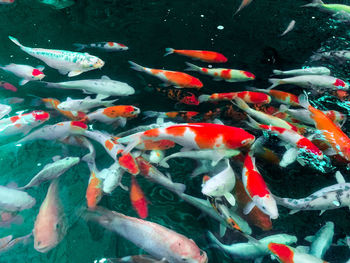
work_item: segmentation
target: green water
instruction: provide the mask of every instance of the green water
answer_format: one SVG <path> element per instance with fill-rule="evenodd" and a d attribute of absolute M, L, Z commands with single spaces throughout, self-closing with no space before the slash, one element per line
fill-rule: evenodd
<path fill-rule="evenodd" d="M 149 67 L 183 70 L 188 59 L 174 55 L 163 57 L 165 48 L 212 50 L 225 54 L 229 60 L 224 67 L 248 70 L 258 77 L 250 85 L 262 88 L 268 87 L 267 80 L 273 69 L 291 69 L 313 64 L 307 62 L 312 53 L 320 48 L 325 51 L 347 49 L 350 44 L 350 32 L 347 24 L 335 21 L 330 16 L 315 9 L 299 8 L 308 1 L 280 1 L 276 0 L 256 1 L 232 19 L 232 14 L 241 2 L 230 0 L 211 1 L 207 0 L 177 1 L 161 0 L 152 1 L 136 0 L 77 0 L 73 6 L 62 10 L 56 10 L 33 0 L 17 0 L 13 5 L 0 5 L 0 65 L 12 63 L 38 65 L 44 64 L 23 52 L 7 38 L 9 34 L 19 39 L 22 44 L 33 47 L 73 50 L 72 43 L 92 43 L 102 41 L 114 41 L 127 45 L 130 49 L 125 52 L 105 53 L 94 49 L 87 52 L 98 56 L 107 63 L 102 69 L 85 73 L 73 79 L 94 79 L 106 75 L 116 80 L 126 82 L 135 88 L 137 94 L 118 100 L 120 104 L 131 104 L 146 110 L 170 111 L 174 109 L 176 102 L 153 90 L 160 82 L 153 78 L 136 72 L 129 68 L 128 59 Z M 32 242 L 24 246 L 16 246 L 10 251 L 0 255 L 0 262 L 92 262 L 105 257 L 110 258 L 141 254 L 141 250 L 129 242 L 95 224 L 89 223 L 79 217 L 85 202 L 85 191 L 88 183 L 89 171 L 85 163 L 80 163 L 61 177 L 60 196 L 69 219 L 70 228 L 63 241 L 55 248 L 44 255 L 34 250 Z M 161 224 L 191 238 L 209 254 L 209 262 L 246 262 L 231 258 L 220 251 L 210 247 L 205 235 L 208 230 L 218 233 L 218 223 L 199 216 L 200 212 L 184 202 L 168 191 L 141 178 L 139 181 L 150 202 L 148 220 Z M 25 183 L 56 155 L 63 155 L 61 143 L 42 141 L 29 143 L 22 147 L 16 147 L 12 141 L 1 141 L 0 163 L 1 169 L 0 184 L 5 185 L 11 181 L 21 185 Z M 259 168 L 273 193 L 279 196 L 299 198 L 304 197 L 321 188 L 336 183 L 333 173 L 322 175 L 313 170 L 294 164 L 286 170 L 258 161 Z M 283 232 L 299 236 L 298 245 L 306 245 L 302 238 L 315 233 L 327 220 L 335 223 L 335 241 L 350 234 L 349 210 L 344 208 L 325 212 L 321 217 L 317 212 L 303 212 L 288 216 L 287 209 L 280 207 L 280 219 L 273 221 L 273 230 L 265 234 L 253 227 L 254 237 Z M 13 105 L 13 112 L 23 110 L 44 109 L 43 105 L 38 104 L 38 97 L 53 97 L 58 99 L 73 98 L 82 98 L 82 92 L 54 89 L 48 89 L 43 85 L 34 82 L 21 86 L 16 85 L 18 80 L 13 75 L 0 71 L 1 80 L 9 82 L 20 88 L 17 94 L 1 89 L 0 98 L 15 97 L 25 97 L 25 103 Z M 12 234 L 16 237 L 27 234 L 31 231 L 41 203 L 46 194 L 48 183 L 27 191 L 38 200 L 34 208 L 20 212 L 24 219 L 24 223 L 0 230 L 0 237 Z M 181 158 L 170 161 L 173 180 L 187 185 L 186 193 L 203 198 L 200 192 L 201 178 L 190 179 L 189 174 L 196 165 Z M 130 203 L 128 193 L 118 188 L 112 195 L 103 197 L 100 205 L 131 216 L 137 216 Z M 196 75 L 203 81 L 204 87 L 200 93 L 225 92 L 243 90 L 246 85 L 212 81 L 209 77 Z M 331 247 L 324 259 L 331 262 L 345 262 L 350 256 L 349 249 L 342 247 Z M 97 151 L 96 163 L 99 169 L 109 166 L 113 161 L 99 144 L 93 143 Z M 325 63 L 334 75 L 350 82 L 348 65 L 337 65 Z M 52 82 L 65 81 L 69 78 L 46 66 L 46 81 Z M 176 105 L 177 109 L 205 112 L 214 107 L 209 105 L 197 106 Z M 297 23 L 295 29 L 283 38 L 278 37 L 293 18 Z M 83 156 L 87 151 L 74 147 L 68 147 L 70 156 Z M 230 231 L 223 240 L 228 243 L 241 239 Z M 118 132 L 103 124 L 95 124 L 93 128 L 114 133 Z M 146 123 L 139 118 L 128 122 L 126 129 Z M 64 119 L 58 114 L 48 122 L 52 124 Z M 291 85 L 285 89 L 299 94 L 301 90 Z M 348 171 L 342 166 L 346 181 L 350 180 Z M 334 100 L 325 106 L 336 110 Z M 129 185 L 129 176 L 124 176 L 123 183 Z M 349 134 L 347 122 L 343 129 Z M 276 63 L 270 62 L 272 53 Z M 216 29 L 220 25 L 224 26 L 223 30 Z M 262 262 L 270 262 L 269 256 Z"/>

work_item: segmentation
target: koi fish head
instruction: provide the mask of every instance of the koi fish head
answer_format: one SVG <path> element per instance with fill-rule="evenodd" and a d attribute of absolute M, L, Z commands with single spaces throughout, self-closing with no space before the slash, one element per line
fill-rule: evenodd
<path fill-rule="evenodd" d="M 256 79 L 255 78 L 255 75 L 252 73 L 247 71 L 243 71 L 243 74 L 248 78 L 252 80 Z"/>
<path fill-rule="evenodd" d="M 49 113 L 42 111 L 33 111 L 32 114 L 36 122 L 42 122 L 40 123 L 47 121 L 50 117 Z"/>
<path fill-rule="evenodd" d="M 186 96 L 180 100 L 180 104 L 181 103 L 188 105 L 199 105 L 199 101 L 196 96 L 192 93 L 188 93 L 191 95 Z"/>
<path fill-rule="evenodd" d="M 41 71 L 37 69 L 33 69 L 32 74 L 32 78 L 36 80 L 42 80 L 45 76 L 45 74 Z"/>
<path fill-rule="evenodd" d="M 254 203 L 256 204 L 258 208 L 262 210 L 265 214 L 269 215 L 271 219 L 277 219 L 279 215 L 278 210 L 275 199 L 269 194 L 266 195 L 258 198 L 254 197 L 253 198 Z"/>
<path fill-rule="evenodd" d="M 294 259 L 294 253 L 292 249 L 288 246 L 283 244 L 271 243 L 269 245 L 268 243 L 268 248 L 271 252 L 273 254 L 278 257 L 278 260 L 283 263 L 292 263 L 294 262 L 293 257 Z"/>
<path fill-rule="evenodd" d="M 140 170 L 134 158 L 130 153 L 125 154 L 121 154 L 123 153 L 123 151 L 119 151 L 117 155 L 119 165 L 123 168 L 127 170 L 130 174 L 135 175 L 139 174 Z"/>
<path fill-rule="evenodd" d="M 191 87 L 199 89 L 203 87 L 203 83 L 198 79 L 194 77 L 192 77 L 189 85 Z"/>
<path fill-rule="evenodd" d="M 224 63 L 228 61 L 228 60 L 223 54 L 217 53 L 215 60 L 215 62 L 220 63 Z"/>
<path fill-rule="evenodd" d="M 84 68 L 92 68 L 96 69 L 101 68 L 104 66 L 105 62 L 97 57 L 93 56 L 89 56 L 84 60 L 83 59 L 82 64 Z"/>

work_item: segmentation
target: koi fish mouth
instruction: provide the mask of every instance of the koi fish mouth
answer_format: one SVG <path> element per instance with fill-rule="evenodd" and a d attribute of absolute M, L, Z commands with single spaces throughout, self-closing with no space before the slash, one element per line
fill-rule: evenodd
<path fill-rule="evenodd" d="M 101 60 L 99 60 L 99 61 L 93 64 L 93 67 L 97 69 L 98 68 L 102 68 L 104 66 L 105 62 Z"/>

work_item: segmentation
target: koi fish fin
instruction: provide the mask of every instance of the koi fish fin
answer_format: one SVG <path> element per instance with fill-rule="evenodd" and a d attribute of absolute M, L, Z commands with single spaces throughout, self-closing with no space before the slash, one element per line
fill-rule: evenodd
<path fill-rule="evenodd" d="M 337 171 L 335 175 L 336 179 L 339 185 L 340 184 L 346 183 L 344 178 L 340 171 Z"/>
<path fill-rule="evenodd" d="M 308 109 L 309 109 L 310 104 L 308 100 L 308 98 L 305 94 L 301 94 L 298 98 L 299 99 L 299 103 L 303 108 Z"/>
<path fill-rule="evenodd" d="M 142 113 L 144 114 L 142 115 L 146 116 L 142 119 L 144 119 L 156 117 L 158 116 L 158 112 L 154 111 L 146 111 Z"/>
<path fill-rule="evenodd" d="M 210 97 L 210 95 L 202 94 L 204 95 L 200 95 L 198 98 L 199 103 L 200 103 L 204 102 L 209 101 Z"/>
<path fill-rule="evenodd" d="M 244 215 L 248 215 L 252 210 L 255 206 L 255 203 L 251 201 L 252 202 L 250 202 L 244 207 L 243 212 Z"/>
<path fill-rule="evenodd" d="M 269 90 L 273 89 L 273 88 L 282 84 L 286 84 L 280 79 L 278 79 L 272 78 L 268 80 L 270 84 L 271 83 L 272 85 L 267 89 Z"/>
<path fill-rule="evenodd" d="M 9 39 L 23 50 L 23 49 L 27 48 L 21 44 L 19 43 L 21 42 L 17 41 L 19 40 L 11 36 L 9 36 Z"/>
<path fill-rule="evenodd" d="M 171 159 L 169 158 L 165 158 L 159 162 L 158 165 L 165 168 L 170 168 L 169 164 L 167 162 L 168 159 Z"/>
<path fill-rule="evenodd" d="M 19 85 L 23 86 L 24 85 L 30 81 L 26 79 L 23 79 L 19 81 Z"/>
<path fill-rule="evenodd" d="M 134 134 L 121 138 L 120 138 L 116 141 L 119 143 L 125 144 L 128 143 L 128 144 L 124 151 L 123 150 L 123 154 L 127 154 L 128 153 L 139 144 L 141 143 L 141 137 L 143 133 L 141 133 L 143 132 Z"/>
<path fill-rule="evenodd" d="M 230 205 L 234 206 L 236 205 L 236 201 L 234 196 L 230 193 L 225 193 L 224 196 Z"/>
<path fill-rule="evenodd" d="M 219 233 L 220 237 L 223 237 L 225 235 L 227 228 L 224 224 L 220 223 L 219 226 Z"/>
<path fill-rule="evenodd" d="M 143 72 L 144 71 L 144 67 L 135 63 L 131 61 L 128 61 L 131 66 L 131 68 L 137 71 Z"/>
<path fill-rule="evenodd" d="M 292 215 L 300 211 L 301 210 L 292 210 L 288 213 L 291 215 Z"/>
<path fill-rule="evenodd" d="M 281 104 L 279 108 L 279 112 L 286 112 L 289 108 L 289 106 L 282 104 Z"/>
<path fill-rule="evenodd" d="M 114 121 L 113 126 L 115 129 L 119 127 L 125 127 L 127 122 L 127 118 L 121 117 L 119 117 Z"/>
<path fill-rule="evenodd" d="M 117 99 L 114 100 L 104 101 L 102 103 L 103 106 L 108 107 L 114 106 L 114 103 L 119 100 Z"/>
<path fill-rule="evenodd" d="M 259 129 L 259 130 L 261 129 L 259 125 L 261 125 L 257 122 L 253 119 L 253 118 L 248 115 L 247 114 L 248 120 L 247 122 L 246 120 L 246 124 L 250 127 L 254 129 Z"/>
<path fill-rule="evenodd" d="M 40 71 L 44 71 L 45 67 L 46 66 L 41 65 L 37 65 L 39 66 L 36 66 L 36 70 L 37 69 Z"/>
<path fill-rule="evenodd" d="M 296 161 L 298 153 L 298 149 L 293 147 L 291 147 L 285 152 L 282 158 L 282 159 L 279 164 L 282 167 L 286 167 L 295 161 Z"/>
<path fill-rule="evenodd" d="M 303 239 L 311 243 L 315 240 L 315 236 L 314 236 L 310 235 L 312 236 L 307 236 Z"/>
<path fill-rule="evenodd" d="M 319 216 L 320 216 L 327 210 L 321 210 Z"/>
<path fill-rule="evenodd" d="M 234 16 L 238 13 L 244 8 L 250 4 L 253 0 L 242 0 L 241 4 L 237 10 L 233 15 Z"/>
<path fill-rule="evenodd" d="M 166 53 L 165 52 L 164 56 L 167 56 L 174 53 L 174 49 L 172 48 L 167 48 L 165 49 Z"/>
<path fill-rule="evenodd" d="M 325 150 L 324 149 L 323 153 L 328 156 L 333 156 L 338 154 L 333 148 L 329 148 Z"/>
<path fill-rule="evenodd" d="M 201 68 L 200 67 L 188 62 L 185 62 L 185 64 L 189 67 L 184 70 L 186 71 L 201 71 Z"/>
<path fill-rule="evenodd" d="M 108 76 L 104 75 L 100 78 L 103 80 L 111 80 Z"/>
<path fill-rule="evenodd" d="M 104 99 L 108 98 L 109 96 L 110 95 L 98 94 L 97 95 L 95 99 L 101 101 Z M 91 100 L 91 97 L 89 96 L 84 99 Z"/>
<path fill-rule="evenodd" d="M 279 70 L 273 70 L 273 75 L 283 75 L 283 71 Z"/>
<path fill-rule="evenodd" d="M 300 7 L 315 7 L 325 4 L 320 0 L 313 0 L 313 2 L 302 6 Z"/>
<path fill-rule="evenodd" d="M 59 73 L 63 75 L 65 75 L 69 73 L 69 71 L 64 69 L 58 69 Z M 54 84 L 56 83 L 51 83 Z M 60 86 L 55 86 L 58 87 Z"/>
<path fill-rule="evenodd" d="M 186 188 L 186 185 L 181 183 L 175 183 L 174 182 L 173 187 L 174 192 L 181 194 L 185 192 Z"/>
<path fill-rule="evenodd" d="M 7 246 L 9 242 L 14 238 L 12 237 L 14 236 L 10 235 L 8 236 L 7 236 L 3 238 L 0 239 L 0 247 L 2 248 Z"/>
<path fill-rule="evenodd" d="M 77 47 L 76 48 L 76 51 L 80 51 L 86 48 L 88 46 L 86 44 L 74 43 L 73 42 L 73 46 Z"/>
<path fill-rule="evenodd" d="M 236 97 L 235 99 L 234 97 L 235 103 L 236 101 L 235 105 L 242 110 L 247 112 L 248 110 L 249 112 L 250 108 L 246 102 L 240 98 Z"/>
<path fill-rule="evenodd" d="M 297 246 L 296 249 L 296 251 L 300 253 L 309 254 L 309 250 L 311 249 L 307 246 Z"/>
<path fill-rule="evenodd" d="M 73 70 L 75 71 L 71 71 L 68 73 L 68 77 L 72 77 L 80 75 L 82 72 L 83 71 L 77 70 Z"/>

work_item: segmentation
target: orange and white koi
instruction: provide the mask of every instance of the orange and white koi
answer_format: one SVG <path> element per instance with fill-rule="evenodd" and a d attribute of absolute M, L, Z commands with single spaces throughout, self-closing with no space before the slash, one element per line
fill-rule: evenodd
<path fill-rule="evenodd" d="M 223 63 L 227 62 L 227 58 L 222 54 L 217 52 L 210 51 L 192 50 L 178 50 L 171 48 L 165 48 L 166 52 L 165 56 L 175 53 L 184 56 L 189 57 L 193 59 L 198 60 L 205 62 L 212 63 Z"/>
<path fill-rule="evenodd" d="M 100 42 L 96 43 L 84 44 L 76 43 L 72 44 L 77 47 L 77 51 L 80 51 L 87 48 L 94 48 L 109 52 L 116 51 L 124 51 L 128 50 L 128 47 L 125 45 L 120 43 L 114 42 Z"/>
<path fill-rule="evenodd" d="M 247 193 L 252 200 L 244 209 L 244 214 L 249 214 L 256 205 L 261 211 L 270 216 L 271 219 L 277 219 L 279 215 L 276 202 L 270 191 L 267 186 L 262 176 L 258 170 L 255 164 L 255 159 L 252 152 L 251 150 L 246 156 L 242 173 L 242 180 Z"/>
<path fill-rule="evenodd" d="M 86 120 L 91 121 L 97 120 L 98 121 L 108 124 L 110 124 L 121 119 L 125 119 L 122 121 L 126 123 L 126 118 L 132 118 L 137 117 L 138 114 L 140 114 L 140 109 L 134 106 L 130 105 L 117 105 L 119 106 L 114 106 L 101 109 L 99 109 L 87 115 Z"/>
<path fill-rule="evenodd" d="M 132 175 L 131 180 L 130 197 L 131 203 L 133 207 L 137 213 L 139 217 L 143 219 L 148 217 L 148 202 L 141 188 L 134 177 Z"/>
<path fill-rule="evenodd" d="M 246 71 L 233 69 L 221 68 L 210 68 L 200 67 L 190 63 L 186 62 L 187 67 L 188 65 L 187 71 L 193 71 L 198 72 L 202 74 L 207 75 L 214 77 L 214 80 L 217 81 L 224 80 L 228 82 L 241 82 L 250 81 L 255 79 L 255 75 L 253 73 Z"/>
<path fill-rule="evenodd" d="M 244 8 L 250 4 L 253 0 L 242 0 L 241 4 L 237 10 L 234 14 L 235 15 L 239 12 Z"/>
<path fill-rule="evenodd" d="M 103 181 L 101 177 L 99 176 L 99 172 L 97 169 L 95 162 L 95 150 L 92 154 L 84 156 L 83 159 L 88 165 L 90 171 L 90 175 L 87 189 L 86 190 L 86 199 L 88 208 L 92 209 L 96 208 L 97 205 L 101 199 L 103 195 L 102 186 L 103 188 Z"/>
<path fill-rule="evenodd" d="M 147 68 L 139 65 L 133 62 L 129 61 L 129 62 L 132 66 L 131 68 L 138 71 L 148 73 L 146 74 L 152 75 L 160 79 L 166 83 L 164 84 L 169 86 L 172 85 L 176 88 L 194 88 L 199 89 L 203 87 L 203 86 L 202 82 L 198 79 L 188 74 L 181 72 L 156 69 Z"/>
<path fill-rule="evenodd" d="M 282 263 L 327 263 L 327 262 L 321 259 L 311 255 L 299 252 L 295 249 L 287 245 L 283 244 L 274 243 L 270 243 L 269 245 L 268 243 L 268 248 L 273 255 L 277 257 L 278 261 Z"/>
<path fill-rule="evenodd" d="M 259 104 L 267 104 L 271 102 L 271 97 L 265 93 L 259 92 L 245 91 L 240 92 L 219 93 L 215 93 L 210 95 L 200 95 L 198 99 L 200 103 L 208 101 L 230 101 L 236 98 L 240 98 L 246 102 L 246 103 Z"/>
<path fill-rule="evenodd" d="M 304 95 L 299 96 L 300 105 L 307 109 L 312 113 L 311 117 L 314 121 L 315 126 L 321 133 L 328 142 L 332 147 L 335 153 L 339 154 L 340 156 L 344 158 L 348 161 L 350 161 L 350 138 L 330 119 L 321 111 L 311 106 L 306 96 Z"/>
<path fill-rule="evenodd" d="M 274 116 L 253 109 L 248 106 L 243 100 L 239 98 L 235 98 L 236 106 L 250 115 L 258 119 L 264 123 L 275 126 L 287 129 L 290 129 L 294 131 L 298 131 L 298 128 L 292 124 L 286 121 Z"/>
<path fill-rule="evenodd" d="M 144 118 L 151 118 L 156 117 L 160 119 L 171 118 L 169 119 L 174 119 L 187 122 L 193 121 L 193 119 L 191 119 L 199 114 L 199 112 L 193 111 L 180 111 L 166 112 L 146 111 L 144 113 L 143 111 Z"/>
<path fill-rule="evenodd" d="M 276 101 L 280 103 L 281 103 L 293 106 L 300 106 L 298 96 L 295 95 L 291 93 L 277 90 L 269 89 L 257 89 L 255 88 L 253 89 L 259 92 L 263 92 L 268 94 Z"/>
<path fill-rule="evenodd" d="M 292 130 L 274 126 L 270 125 L 260 124 L 258 123 L 250 117 L 248 115 L 249 121 L 249 125 L 254 128 L 264 130 L 270 132 L 275 135 L 277 136 L 283 141 L 293 146 L 303 150 L 307 153 L 315 157 L 320 160 L 322 160 L 324 156 L 323 155 L 322 151 L 307 138 Z"/>
<path fill-rule="evenodd" d="M 118 139 L 118 142 L 123 143 L 129 143 L 125 150 L 126 153 L 133 149 L 133 148 L 146 140 L 158 141 L 161 140 L 169 140 L 181 145 L 189 149 L 235 149 L 249 145 L 256 139 L 253 135 L 240 128 L 233 127 L 219 124 L 203 123 L 195 123 L 191 124 L 182 124 L 174 125 L 162 128 L 157 128 L 134 134 Z"/>
<path fill-rule="evenodd" d="M 67 224 L 66 219 L 59 196 L 58 179 L 55 179 L 50 185 L 46 196 L 44 200 L 41 205 L 39 212 L 35 221 L 33 233 L 34 235 L 34 247 L 37 251 L 42 253 L 46 253 L 53 248 L 58 245 L 65 235 L 67 230 Z"/>
<path fill-rule="evenodd" d="M 49 113 L 42 111 L 34 111 L 32 112 L 18 115 L 3 119 L 0 120 L 0 137 L 4 137 L 9 136 L 20 134 L 25 134 L 29 133 L 32 129 L 38 126 L 47 121 L 50 117 Z"/>
<path fill-rule="evenodd" d="M 115 137 L 111 135 L 97 131 L 88 131 L 86 130 L 83 135 L 100 143 L 105 149 L 108 154 L 116 161 L 117 161 L 122 168 L 131 174 L 136 175 L 139 173 L 139 168 L 132 154 L 128 153 L 125 153 L 125 147 L 121 144 L 117 142 L 118 137 Z"/>
<path fill-rule="evenodd" d="M 57 123 L 53 125 L 47 125 L 41 128 L 36 130 L 19 141 L 19 143 L 35 140 L 41 139 L 46 140 L 56 140 L 63 139 L 71 135 L 79 135 L 83 134 L 86 129 L 88 128 L 86 124 L 82 122 L 76 121 L 65 121 L 67 122 L 63 122 Z"/>
<path fill-rule="evenodd" d="M 61 102 L 59 100 L 52 98 L 43 98 L 42 100 L 47 108 L 54 109 L 56 110 L 66 117 L 72 120 L 76 121 L 85 119 L 87 115 L 83 112 L 81 111 L 75 112 L 77 111 L 68 111 L 62 110 L 57 107 Z"/>

